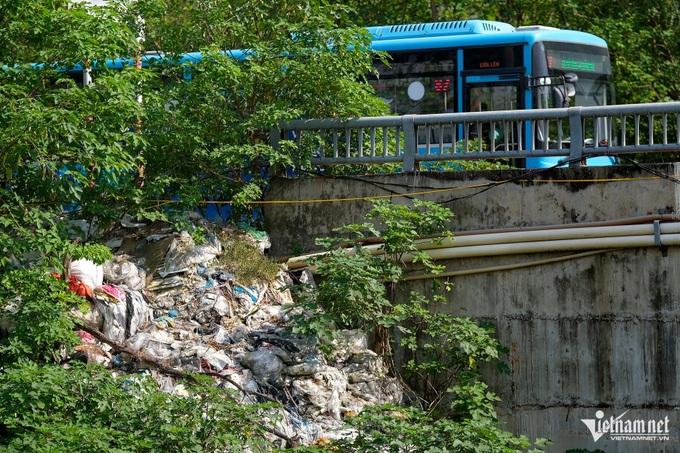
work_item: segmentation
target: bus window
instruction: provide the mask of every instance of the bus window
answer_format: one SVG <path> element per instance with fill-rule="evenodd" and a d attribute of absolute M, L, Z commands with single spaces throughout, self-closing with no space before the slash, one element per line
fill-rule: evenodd
<path fill-rule="evenodd" d="M 573 43 L 547 42 L 539 42 L 534 47 L 534 77 L 564 77 L 569 74 L 574 74 L 577 81 L 573 84 L 574 94 L 570 100 L 570 106 L 597 106 L 614 104 L 612 83 L 610 58 L 606 48 Z M 560 104 L 553 107 L 562 107 Z"/>
<path fill-rule="evenodd" d="M 606 47 L 572 43 L 544 41 L 536 43 L 533 48 L 534 64 L 534 79 L 540 82 L 533 85 L 535 108 L 560 108 L 578 106 L 593 106 L 612 105 L 614 101 L 610 59 Z M 568 124 L 562 126 L 562 143 L 557 143 L 558 132 L 556 122 L 544 121 L 535 125 L 537 148 L 570 147 Z M 585 122 L 585 144 L 595 143 L 599 146 L 610 144 L 616 135 L 612 130 L 613 125 L 606 119 L 598 119 L 596 122 Z M 605 158 L 608 164 L 612 163 L 609 158 Z"/>
<path fill-rule="evenodd" d="M 518 100 L 519 92 L 517 83 L 510 84 L 491 83 L 487 84 L 467 84 L 465 96 L 469 100 L 469 112 L 475 112 L 509 110 L 518 109 Z M 510 150 L 517 145 L 516 127 L 504 128 L 502 124 L 495 124 L 492 132 L 490 122 L 486 121 L 475 124 L 469 124 L 469 136 L 472 140 L 479 139 L 480 146 L 485 150 L 492 150 L 503 149 L 507 146 Z"/>
<path fill-rule="evenodd" d="M 516 85 L 506 86 L 471 86 L 469 90 L 468 98 L 471 99 L 469 111 L 473 112 L 482 111 L 488 111 L 511 110 L 517 109 L 518 90 Z"/>
<path fill-rule="evenodd" d="M 386 64 L 379 61 L 374 64 L 380 76 L 370 75 L 368 78 L 377 95 L 389 104 L 391 112 L 399 115 L 412 114 L 424 114 L 452 112 L 455 105 L 454 95 L 455 91 L 456 57 L 456 51 L 448 50 L 395 52 L 390 55 L 390 61 Z"/>
<path fill-rule="evenodd" d="M 521 45 L 508 45 L 505 46 L 476 47 L 464 50 L 464 67 L 466 71 L 487 71 L 500 70 L 510 68 L 523 68 L 523 49 Z"/>

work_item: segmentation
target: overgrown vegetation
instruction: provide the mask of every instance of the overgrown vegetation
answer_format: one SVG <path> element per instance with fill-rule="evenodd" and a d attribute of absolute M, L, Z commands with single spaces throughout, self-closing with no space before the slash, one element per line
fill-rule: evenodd
<path fill-rule="evenodd" d="M 370 51 L 365 30 L 359 28 L 337 29 L 335 21 L 344 8 L 310 0 L 306 2 L 199 2 L 194 6 L 162 0 L 111 1 L 109 7 L 87 7 L 80 3 L 17 0 L 2 3 L 2 36 L 8 44 L 0 50 L 0 130 L 0 162 L 6 170 L 0 174 L 0 189 L 3 257 L 41 248 L 27 243 L 34 232 L 21 239 L 25 226 L 52 223 L 52 229 L 38 228 L 65 246 L 69 218 L 83 219 L 104 229 L 127 214 L 139 219 L 172 221 L 211 198 L 227 206 L 235 219 L 247 218 L 251 202 L 261 199 L 268 174 L 290 166 L 305 166 L 310 156 L 295 147 L 285 146 L 275 153 L 268 143 L 268 131 L 282 120 L 303 117 L 348 117 L 382 113 L 384 105 L 361 80 L 371 70 L 374 53 Z M 82 89 L 63 72 L 64 68 L 91 67 L 92 82 Z M 144 68 L 134 68 L 139 54 L 161 51 L 164 57 Z M 250 49 L 240 60 L 224 54 L 223 49 Z M 108 70 L 104 61 L 119 58 L 124 69 Z M 187 51 L 203 51 L 202 60 L 184 58 Z M 86 231 L 82 240 L 91 240 L 92 231 Z M 299 58 L 285 58 L 283 50 Z"/>
<path fill-rule="evenodd" d="M 201 376 L 186 377 L 187 396 L 165 394 L 144 374 L 116 377 L 108 371 L 74 361 L 71 353 L 78 340 L 73 310 L 86 310 L 82 299 L 67 291 L 68 262 L 83 257 L 101 263 L 112 256 L 95 235 L 125 217 L 176 221 L 211 196 L 229 204 L 236 219 L 263 195 L 267 172 L 307 165 L 309 156 L 288 143 L 276 154 L 266 142 L 266 132 L 284 118 L 365 116 L 384 113 L 384 106 L 361 81 L 375 58 L 364 31 L 344 24 L 368 25 L 441 19 L 490 18 L 517 24 L 538 23 L 591 31 L 610 41 L 621 98 L 626 103 L 677 99 L 677 12 L 674 2 L 640 3 L 623 8 L 573 1 L 560 4 L 536 3 L 508 7 L 507 2 L 381 2 L 381 8 L 359 2 L 342 2 L 357 7 L 358 13 L 323 1 L 203 1 L 165 0 L 111 1 L 111 6 L 90 8 L 64 0 L 5 0 L 0 7 L 0 165 L 0 299 L 6 335 L 0 339 L 0 445 L 6 451 L 263 451 L 271 449 L 270 404 L 242 404 Z M 495 451 L 519 451 L 532 444 L 501 429 L 493 409 L 496 398 L 482 382 L 478 364 L 498 359 L 500 348 L 491 329 L 468 319 L 433 313 L 432 306 L 443 303 L 448 284 L 434 281 L 431 295 L 414 294 L 402 299 L 396 290 L 407 260 L 435 274 L 439 267 L 417 248 L 416 238 L 444 231 L 451 213 L 437 205 L 415 202 L 412 208 L 378 201 L 364 223 L 341 228 L 353 245 L 353 255 L 326 240 L 329 252 L 315 264 L 322 279 L 317 289 L 301 291 L 296 331 L 330 340 L 336 328 L 354 328 L 376 333 L 377 348 L 388 357 L 394 345 L 413 351 L 406 362 L 391 369 L 409 382 L 420 381 L 418 407 L 376 407 L 351 420 L 357 430 L 357 437 L 318 447 L 298 447 L 296 451 Z M 223 260 L 234 260 L 233 271 L 246 279 L 269 279 L 276 269 L 272 262 L 254 260 L 255 248 L 227 238 Z M 62 69 L 80 65 L 86 68 L 108 58 L 128 58 L 129 67 L 111 72 L 97 65 L 92 83 L 83 89 L 64 76 Z M 136 57 L 148 51 L 162 51 L 167 59 L 150 68 L 133 68 Z M 223 49 L 251 48 L 240 60 L 225 56 Z M 382 249 L 371 249 L 363 239 L 377 235 L 385 241 Z M 203 61 L 188 63 L 183 53 L 204 50 Z M 650 41 L 657 45 L 657 52 L 646 52 Z M 395 344 L 394 330 L 399 328 L 401 344 Z M 282 58 L 283 50 L 301 58 Z"/>
<path fill-rule="evenodd" d="M 532 443 L 524 436 L 516 437 L 491 422 L 491 418 L 482 417 L 456 421 L 449 418 L 438 418 L 415 408 L 387 407 L 375 407 L 367 410 L 350 422 L 363 434 L 356 438 L 341 440 L 336 444 L 342 452 L 380 453 L 384 452 L 397 453 L 442 452 L 478 452 L 482 451 L 495 452 L 532 452 L 541 451 L 531 447 Z M 534 444 L 539 448 L 548 444 L 547 440 L 541 439 Z"/>
<path fill-rule="evenodd" d="M 294 331 L 317 337 L 331 345 L 338 328 L 351 328 L 374 333 L 377 349 L 389 362 L 392 346 L 402 347 L 412 352 L 412 357 L 400 367 L 393 364 L 392 371 L 397 374 L 405 373 L 405 381 L 418 383 L 419 405 L 407 408 L 382 407 L 367 411 L 351 422 L 360 430 L 356 438 L 339 442 L 342 451 L 372 452 L 389 451 L 395 452 L 441 451 L 520 451 L 533 445 L 525 436 L 516 437 L 501 428 L 494 409 L 498 399 L 482 380 L 478 364 L 499 359 L 501 346 L 488 326 L 479 326 L 473 319 L 453 316 L 441 311 L 450 284 L 433 279 L 432 298 L 414 291 L 407 300 L 399 300 L 394 286 L 402 280 L 407 261 L 429 274 L 436 274 L 442 271 L 419 246 L 419 237 L 440 233 L 435 242 L 451 236 L 443 228 L 453 215 L 449 210 L 435 203 L 413 200 L 413 206 L 396 205 L 387 200 L 373 200 L 373 208 L 366 216 L 367 223 L 348 225 L 335 230 L 352 236 L 317 240 L 329 250 L 310 259 L 320 279 L 314 291 L 303 285 L 298 292 L 301 301 L 293 318 Z M 367 237 L 379 237 L 382 241 L 379 247 L 365 245 Z M 396 345 L 392 329 L 400 330 L 401 343 Z M 350 243 L 352 248 L 336 248 L 338 243 Z M 544 445 L 546 440 L 538 440 L 537 445 Z"/>
<path fill-rule="evenodd" d="M 272 451 L 276 417 L 273 403 L 244 404 L 242 398 L 216 386 L 213 380 L 201 375 L 183 375 L 185 391 L 171 394 L 160 391 L 155 381 L 146 373 L 115 375 L 97 365 L 84 365 L 72 355 L 79 338 L 73 333 L 78 323 L 72 311 L 84 308 L 82 299 L 67 291 L 66 283 L 42 266 L 6 272 L 0 283 L 0 303 L 5 313 L 10 312 L 12 325 L 0 344 L 0 444 L 6 451 L 209 451 Z M 521 452 L 534 445 L 526 437 L 513 435 L 503 430 L 494 413 L 496 398 L 481 379 L 477 363 L 498 359 L 500 346 L 489 328 L 477 326 L 473 320 L 431 313 L 431 305 L 444 302 L 440 292 L 431 300 L 416 292 L 407 300 L 398 300 L 392 287 L 400 281 L 406 260 L 434 273 L 440 269 L 418 246 L 420 233 L 432 235 L 445 225 L 452 213 L 432 203 L 415 201 L 412 208 L 377 199 L 365 223 L 340 228 L 351 235 L 355 254 L 348 254 L 346 249 L 335 249 L 318 261 L 318 272 L 323 278 L 316 289 L 305 288 L 301 293 L 302 314 L 294 318 L 293 329 L 328 340 L 339 327 L 367 330 L 382 329 L 383 345 L 392 346 L 391 329 L 401 329 L 401 346 L 419 353 L 403 365 L 407 376 L 427 382 L 414 407 L 375 407 L 346 420 L 355 427 L 357 436 L 320 445 L 288 447 L 295 451 L 418 452 L 436 447 L 466 452 L 488 451 Z M 242 238 L 245 245 L 228 235 L 234 258 L 242 263 L 258 253 L 258 268 L 265 259 L 250 241 Z M 375 234 L 383 238 L 384 247 L 372 250 L 362 242 Z M 434 291 L 446 291 L 448 286 L 435 283 Z M 260 278 L 269 272 L 261 269 L 253 272 Z M 321 241 L 331 247 L 338 239 Z"/>
<path fill-rule="evenodd" d="M 223 251 L 219 258 L 220 265 L 225 269 L 233 273 L 238 276 L 239 280 L 247 284 L 254 281 L 272 282 L 279 275 L 280 267 L 270 257 L 263 255 L 254 238 L 245 233 L 241 234 L 236 234 L 236 232 L 223 232 L 217 236 L 222 244 Z"/>
<path fill-rule="evenodd" d="M 67 292 L 68 284 L 43 270 L 19 269 L 4 274 L 0 283 L 0 306 L 5 314 L 10 313 L 9 320 L 13 334 L 0 341 L 0 364 L 9 364 L 21 361 L 32 361 L 44 363 L 59 363 L 64 357 L 80 340 L 74 332 L 75 322 L 68 312 L 72 307 L 80 307 L 84 300 L 72 292 Z"/>
<path fill-rule="evenodd" d="M 79 451 L 116 452 L 162 452 L 217 451 L 241 452 L 246 448 L 256 451 L 270 451 L 264 424 L 254 422 L 269 415 L 267 405 L 243 405 L 225 390 L 216 388 L 208 377 L 186 388 L 191 397 L 180 397 L 159 391 L 157 384 L 149 375 L 138 374 L 127 377 L 116 377 L 108 370 L 98 367 L 74 362 L 67 368 L 43 365 L 21 359 L 0 372 L 0 429 L 2 450 L 10 452 L 70 452 Z"/>

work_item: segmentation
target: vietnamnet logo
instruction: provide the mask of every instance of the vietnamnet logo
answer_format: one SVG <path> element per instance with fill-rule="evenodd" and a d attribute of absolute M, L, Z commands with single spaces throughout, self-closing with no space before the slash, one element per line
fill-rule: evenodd
<path fill-rule="evenodd" d="M 604 434 L 609 434 L 612 440 L 657 441 L 665 441 L 670 439 L 669 430 L 669 420 L 668 416 L 658 420 L 651 419 L 647 420 L 641 419 L 632 420 L 623 418 L 627 411 L 617 417 L 612 416 L 608 419 L 604 419 L 604 411 L 598 410 L 595 415 L 596 419 L 580 419 L 587 427 L 596 443 Z"/>

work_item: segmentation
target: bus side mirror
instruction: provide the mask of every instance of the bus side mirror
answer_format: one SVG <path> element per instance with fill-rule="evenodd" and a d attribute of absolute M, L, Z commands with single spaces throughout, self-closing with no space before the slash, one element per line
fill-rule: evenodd
<path fill-rule="evenodd" d="M 578 80 L 578 76 L 573 73 L 567 73 L 564 75 L 565 87 L 565 92 L 568 97 L 572 97 L 575 96 L 576 92 L 575 88 L 575 84 Z"/>
<path fill-rule="evenodd" d="M 564 79 L 566 83 L 573 83 L 571 84 L 578 82 L 578 76 L 574 73 L 567 73 L 564 75 Z"/>

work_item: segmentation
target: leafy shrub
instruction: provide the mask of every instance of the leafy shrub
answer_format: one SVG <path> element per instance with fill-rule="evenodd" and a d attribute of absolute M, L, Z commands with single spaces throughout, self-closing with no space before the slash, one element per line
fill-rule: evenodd
<path fill-rule="evenodd" d="M 0 309 L 10 314 L 11 330 L 6 338 L 0 342 L 0 357 L 2 362 L 11 362 L 21 359 L 33 360 L 43 362 L 59 361 L 63 358 L 61 351 L 70 349 L 81 341 L 73 331 L 75 325 L 68 313 L 71 307 L 80 305 L 83 301 L 79 296 L 66 291 L 68 284 L 43 271 L 27 269 L 9 271 L 0 280 Z"/>
<path fill-rule="evenodd" d="M 383 453 L 412 453 L 429 452 L 433 453 L 456 452 L 467 453 L 492 452 L 513 453 L 539 451 L 529 449 L 533 444 L 524 436 L 517 437 L 485 419 L 468 419 L 461 421 L 444 418 L 436 419 L 420 409 L 389 406 L 366 408 L 358 417 L 348 420 L 359 432 L 355 438 L 341 439 L 333 445 L 342 452 Z M 547 440 L 539 439 L 534 443 L 538 446 L 547 445 Z"/>
<path fill-rule="evenodd" d="M 240 452 L 251 447 L 252 451 L 262 451 L 270 446 L 262 421 L 269 413 L 269 405 L 243 405 L 230 398 L 226 391 L 214 387 L 210 380 L 188 387 L 189 397 L 182 397 L 159 391 L 156 382 L 148 375 L 139 374 L 116 377 L 104 368 L 76 363 L 67 369 L 51 365 L 43 365 L 21 360 L 0 373 L 0 444 L 4 451 L 69 452 L 77 451 L 108 452 L 156 452 L 221 451 Z"/>
<path fill-rule="evenodd" d="M 498 359 L 501 349 L 499 341 L 492 337 L 493 330 L 470 319 L 437 312 L 432 306 L 446 303 L 446 293 L 451 287 L 433 279 L 433 299 L 415 292 L 406 300 L 399 300 L 394 286 L 402 280 L 406 254 L 429 273 L 436 274 L 442 270 L 419 246 L 419 237 L 440 233 L 435 241 L 450 235 L 443 228 L 453 215 L 449 210 L 434 203 L 414 201 L 412 206 L 393 205 L 388 200 L 375 200 L 372 210 L 366 215 L 366 219 L 375 221 L 341 227 L 337 231 L 351 234 L 349 238 L 332 238 L 319 241 L 329 250 L 312 260 L 320 281 L 315 289 L 307 287 L 298 288 L 298 311 L 293 317 L 294 331 L 331 340 L 336 327 L 366 330 L 375 329 L 375 336 L 390 345 L 394 342 L 391 329 L 396 327 L 401 333 L 401 345 L 411 356 L 402 367 L 409 381 L 421 383 L 418 388 L 421 407 L 378 407 L 365 409 L 359 417 L 349 420 L 358 431 L 355 437 L 330 443 L 330 448 L 350 452 L 433 452 L 456 451 L 466 452 L 489 451 L 510 452 L 523 451 L 532 445 L 526 437 L 516 437 L 502 429 L 493 406 L 499 399 L 482 380 L 476 363 Z M 382 239 L 379 250 L 365 246 L 369 233 Z M 352 249 L 332 248 L 339 242 L 350 242 Z M 401 373 L 396 367 L 392 367 L 392 373 Z M 538 440 L 536 445 L 543 445 L 546 441 Z"/>

